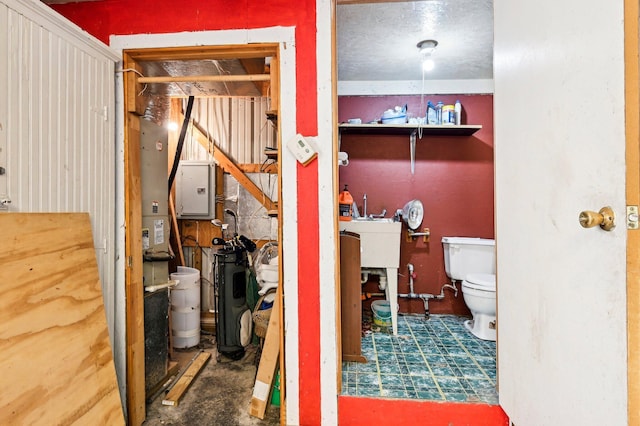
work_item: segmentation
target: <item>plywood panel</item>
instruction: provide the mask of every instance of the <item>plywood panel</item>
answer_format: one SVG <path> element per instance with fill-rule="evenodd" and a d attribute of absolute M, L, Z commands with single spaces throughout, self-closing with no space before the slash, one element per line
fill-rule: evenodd
<path fill-rule="evenodd" d="M 124 423 L 110 344 L 89 216 L 83 213 L 69 214 L 29 214 L 10 213 L 0 215 L 3 242 L 0 246 L 0 325 L 0 369 L 2 373 L 0 383 L 0 424 L 101 424 L 116 425 Z"/>

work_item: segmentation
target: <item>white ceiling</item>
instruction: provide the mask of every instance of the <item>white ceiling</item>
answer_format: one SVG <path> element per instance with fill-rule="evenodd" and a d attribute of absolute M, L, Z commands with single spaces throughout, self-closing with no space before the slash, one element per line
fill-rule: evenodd
<path fill-rule="evenodd" d="M 422 81 L 421 55 L 416 43 L 426 39 L 434 39 L 439 43 L 432 57 L 436 67 L 425 75 L 425 79 L 442 81 L 453 80 L 463 81 L 476 80 L 492 81 L 493 77 L 493 0 L 426 0 L 382 3 L 343 4 L 337 5 L 337 44 L 338 80 L 344 85 L 353 82 L 375 82 Z"/>

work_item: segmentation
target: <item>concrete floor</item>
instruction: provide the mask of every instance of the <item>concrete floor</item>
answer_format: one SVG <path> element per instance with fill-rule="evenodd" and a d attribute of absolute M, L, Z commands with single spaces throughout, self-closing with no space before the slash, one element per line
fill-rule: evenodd
<path fill-rule="evenodd" d="M 199 349 L 174 351 L 174 359 L 178 361 L 180 368 L 187 364 L 200 349 L 212 353 L 211 357 L 195 379 L 177 406 L 162 406 L 163 393 L 157 396 L 147 407 L 147 418 L 143 424 L 147 426 L 186 425 L 259 426 L 279 425 L 280 407 L 269 405 L 263 420 L 250 416 L 249 409 L 256 373 L 256 346 L 249 346 L 245 355 L 241 360 L 233 361 L 223 356 L 217 363 L 215 344 L 204 336 Z"/>

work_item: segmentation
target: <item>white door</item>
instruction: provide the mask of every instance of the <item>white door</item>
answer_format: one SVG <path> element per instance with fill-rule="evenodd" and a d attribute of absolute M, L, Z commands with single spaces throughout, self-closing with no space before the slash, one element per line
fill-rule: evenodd
<path fill-rule="evenodd" d="M 623 20 L 623 1 L 577 0 L 495 0 L 495 141 L 498 308 L 498 366 L 500 403 L 515 425 L 623 425 L 627 423 L 626 358 L 626 272 Z M 581 210 L 596 210 L 609 204 L 617 216 L 617 227 L 610 233 L 597 228 L 583 229 L 577 220 Z"/>

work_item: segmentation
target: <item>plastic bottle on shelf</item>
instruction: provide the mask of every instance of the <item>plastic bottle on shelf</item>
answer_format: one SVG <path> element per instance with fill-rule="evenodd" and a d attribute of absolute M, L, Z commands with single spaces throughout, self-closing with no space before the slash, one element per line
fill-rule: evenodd
<path fill-rule="evenodd" d="M 455 115 L 455 123 L 456 125 L 460 125 L 461 123 L 461 117 L 462 109 L 461 104 L 459 100 L 456 100 L 454 107 Z"/>
<path fill-rule="evenodd" d="M 435 124 L 441 125 L 442 123 L 442 111 L 443 105 L 444 105 L 442 101 L 439 101 L 436 106 L 435 108 L 436 110 L 436 122 Z"/>
<path fill-rule="evenodd" d="M 436 111 L 435 107 L 431 101 L 428 101 L 427 108 L 426 120 L 426 124 L 430 125 L 434 125 L 437 124 L 437 120 Z"/>
<path fill-rule="evenodd" d="M 442 125 L 454 125 L 455 123 L 455 112 L 454 105 L 444 105 L 442 108 Z"/>
<path fill-rule="evenodd" d="M 339 195 L 339 221 L 352 221 L 352 216 L 353 198 L 347 189 L 346 183 L 343 190 Z"/>

